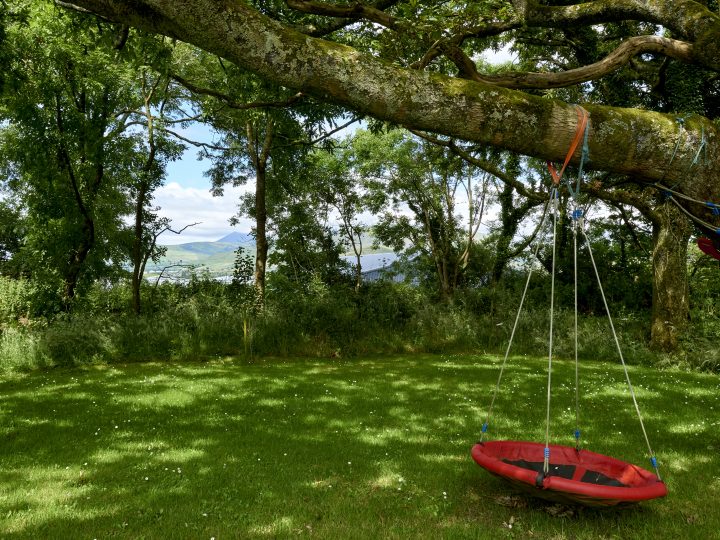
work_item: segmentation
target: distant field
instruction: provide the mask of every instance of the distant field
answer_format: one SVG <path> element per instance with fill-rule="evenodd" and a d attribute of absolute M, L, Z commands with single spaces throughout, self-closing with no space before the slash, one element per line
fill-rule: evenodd
<path fill-rule="evenodd" d="M 176 245 L 166 246 L 167 250 L 166 255 L 157 263 L 150 263 L 147 267 L 147 277 L 152 277 L 160 272 L 164 268 L 170 265 L 192 265 L 207 270 L 213 275 L 232 275 L 235 261 L 235 252 L 239 246 L 238 242 L 218 242 L 195 242 Z M 363 255 L 370 255 L 387 253 L 392 255 L 392 251 L 386 247 L 371 248 L 373 238 L 369 237 L 364 240 Z M 246 239 L 240 244 L 254 256 L 255 245 L 252 239 Z M 347 252 L 345 256 L 354 256 L 353 252 Z M 175 275 L 183 270 L 174 270 Z"/>
<path fill-rule="evenodd" d="M 468 451 L 477 438 L 497 372 L 497 358 L 425 355 L 345 361 L 269 360 L 251 364 L 227 359 L 206 363 L 137 364 L 39 372 L 0 382 L 0 538 L 267 538 L 301 536 L 324 538 L 470 538 L 637 539 L 716 538 L 720 525 L 719 385 L 717 376 L 634 367 L 631 371 L 648 429 L 670 492 L 668 498 L 623 509 L 598 510 L 563 507 L 518 496 L 505 484 L 476 467 Z M 645 465 L 644 444 L 618 366 L 591 361 L 582 366 L 584 443 L 591 449 Z M 542 440 L 544 432 L 544 358 L 513 358 L 491 422 L 491 437 Z M 572 441 L 573 365 L 556 362 L 552 434 L 555 440 Z"/>
<path fill-rule="evenodd" d="M 197 242 L 172 246 L 167 246 L 167 254 L 156 264 L 148 265 L 148 274 L 152 274 L 171 264 L 188 264 L 205 267 L 212 273 L 232 274 L 235 258 L 235 252 L 237 245 L 228 243 L 214 242 Z"/>

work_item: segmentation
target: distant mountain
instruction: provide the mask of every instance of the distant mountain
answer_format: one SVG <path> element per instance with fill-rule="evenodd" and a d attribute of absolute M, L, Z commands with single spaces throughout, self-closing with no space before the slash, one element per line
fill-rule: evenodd
<path fill-rule="evenodd" d="M 235 259 L 235 253 L 239 246 L 254 255 L 255 249 L 255 239 L 251 234 L 236 231 L 228 234 L 214 242 L 191 242 L 182 244 L 166 246 L 167 250 L 165 255 L 157 264 L 149 263 L 147 269 L 149 277 L 160 272 L 163 268 L 173 265 L 190 265 L 207 270 L 214 275 L 232 275 Z M 387 258 L 391 263 L 395 258 L 390 249 L 384 246 L 372 250 L 373 236 L 368 234 L 363 236 L 363 267 L 374 268 L 387 265 Z M 349 258 L 354 264 L 354 256 Z M 350 251 L 347 256 L 353 255 Z"/>
<path fill-rule="evenodd" d="M 236 251 L 241 246 L 247 249 L 254 250 L 255 241 L 253 236 L 248 233 L 233 232 L 213 242 L 193 242 L 175 245 L 167 246 L 167 258 L 183 258 L 187 260 L 196 260 L 208 256 Z"/>
<path fill-rule="evenodd" d="M 236 250 L 237 248 L 236 244 L 231 243 L 211 242 L 192 242 L 183 244 L 167 246 L 169 252 L 185 252 L 202 255 L 213 255 L 219 253 L 231 252 Z"/>
<path fill-rule="evenodd" d="M 255 240 L 253 236 L 248 233 L 237 232 L 233 232 L 216 241 L 216 243 L 228 243 L 240 245 L 254 244 Z"/>
<path fill-rule="evenodd" d="M 191 242 L 182 244 L 166 246 L 167 250 L 165 255 L 157 264 L 148 264 L 147 272 L 151 275 L 170 265 L 192 265 L 206 269 L 215 275 L 231 274 L 234 264 L 236 250 L 241 246 L 253 254 L 255 249 L 255 241 L 253 236 L 248 233 L 233 232 L 214 242 Z"/>

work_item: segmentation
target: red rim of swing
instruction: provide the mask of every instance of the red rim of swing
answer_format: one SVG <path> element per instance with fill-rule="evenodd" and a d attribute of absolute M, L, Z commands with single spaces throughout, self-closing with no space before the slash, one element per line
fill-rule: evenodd
<path fill-rule="evenodd" d="M 631 503 L 663 497 L 667 494 L 667 487 L 655 474 L 635 465 L 607 456 L 582 449 L 550 444 L 550 473 L 544 477 L 542 473 L 545 444 L 521 441 L 490 441 L 474 445 L 471 452 L 473 459 L 487 471 L 508 481 L 516 487 L 533 495 L 558 502 L 596 506 L 608 506 Z"/>
<path fill-rule="evenodd" d="M 720 252 L 715 246 L 713 242 L 710 238 L 704 237 L 699 237 L 697 240 L 697 244 L 700 250 L 706 254 L 716 259 L 720 260 Z"/>

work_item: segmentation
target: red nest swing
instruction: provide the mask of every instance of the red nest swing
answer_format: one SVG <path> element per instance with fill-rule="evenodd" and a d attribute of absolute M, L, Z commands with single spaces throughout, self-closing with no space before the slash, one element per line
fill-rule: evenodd
<path fill-rule="evenodd" d="M 553 229 L 548 372 L 547 393 L 547 421 L 545 443 L 518 441 L 484 441 L 490 419 L 532 274 L 532 266 L 528 273 L 527 280 L 495 389 L 482 430 L 481 440 L 472 447 L 471 454 L 476 463 L 491 473 L 511 483 L 514 487 L 538 497 L 559 502 L 592 506 L 609 506 L 632 503 L 663 497 L 667 494 L 667 488 L 660 478 L 656 458 L 650 445 L 610 313 L 590 244 L 583 226 L 583 211 L 578 207 L 576 198 L 583 165 L 587 152 L 588 112 L 578 107 L 578 129 L 563 167 L 559 173 L 549 164 L 553 185 L 539 230 L 542 230 L 549 205 L 553 208 Z M 580 448 L 578 360 L 577 343 L 577 239 L 579 235 L 583 236 L 586 244 L 626 378 L 655 473 L 618 459 Z M 575 205 L 572 213 L 575 256 L 575 298 L 576 322 L 575 335 L 576 447 L 550 445 L 550 412 L 553 341 L 553 320 L 555 269 L 555 233 L 558 217 L 558 189 L 563 172 L 584 134 L 584 141 L 576 190 L 567 183 Z M 535 246 L 535 259 L 542 243 L 540 239 Z"/>
<path fill-rule="evenodd" d="M 590 506 L 610 506 L 637 502 L 662 497 L 667 494 L 667 487 L 655 474 L 639 467 L 614 458 L 582 449 L 556 445 L 549 445 L 551 457 L 549 472 L 544 474 L 544 456 L 545 444 L 520 441 L 490 441 L 476 444 L 471 451 L 474 461 L 491 473 L 504 479 L 520 490 L 535 496 L 557 502 Z"/>
<path fill-rule="evenodd" d="M 701 237 L 697 239 L 697 244 L 700 250 L 706 254 L 716 259 L 720 260 L 720 252 L 716 243 L 715 243 L 709 238 L 705 237 Z"/>

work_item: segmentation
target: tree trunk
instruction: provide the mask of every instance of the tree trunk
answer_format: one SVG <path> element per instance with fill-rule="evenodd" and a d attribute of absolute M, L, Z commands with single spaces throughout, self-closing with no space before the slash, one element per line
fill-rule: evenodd
<path fill-rule="evenodd" d="M 266 174 L 265 165 L 261 164 L 257 169 L 256 174 L 256 183 L 255 204 L 256 222 L 255 226 L 256 232 L 256 257 L 254 279 L 254 284 L 258 300 L 261 305 L 264 303 L 268 246 L 266 233 L 267 223 L 266 192 Z"/>
<path fill-rule="evenodd" d="M 514 189 L 510 184 L 505 183 L 502 190 L 498 195 L 498 200 L 500 204 L 500 215 L 501 227 L 496 244 L 495 255 L 495 260 L 493 264 L 491 279 L 493 284 L 497 284 L 501 278 L 509 261 L 509 255 L 511 242 L 515 235 L 519 224 L 517 218 L 513 213 L 514 199 L 513 195 Z"/>
<path fill-rule="evenodd" d="M 361 255 L 356 252 L 356 269 L 355 267 L 356 276 L 355 291 L 359 293 L 362 283 L 362 272 Z"/>
<path fill-rule="evenodd" d="M 143 257 L 142 242 L 144 229 L 142 219 L 146 193 L 146 186 L 144 182 L 140 187 L 136 202 L 134 232 L 132 250 L 132 262 L 133 266 L 132 277 L 132 306 L 134 314 L 139 315 L 141 311 L 141 296 L 140 292 L 142 277 Z"/>
<path fill-rule="evenodd" d="M 65 304 L 65 308 L 69 311 L 76 292 L 77 285 L 87 257 L 94 245 L 95 241 L 94 223 L 90 218 L 86 217 L 83 223 L 83 229 L 82 231 L 83 239 L 73 253 L 71 254 L 67 270 L 64 277 L 63 303 Z"/>
<path fill-rule="evenodd" d="M 651 334 L 651 348 L 662 351 L 672 351 L 678 347 L 678 339 L 686 328 L 689 318 L 689 293 L 687 269 L 687 251 L 692 228 L 688 220 L 669 200 L 657 210 L 658 219 L 653 226 L 653 239 L 654 245 L 652 257 L 653 277 L 653 296 Z"/>
<path fill-rule="evenodd" d="M 133 272 L 132 277 L 132 302 L 133 312 L 139 316 L 141 312 L 141 285 L 146 261 L 152 250 L 147 253 L 143 253 L 143 237 L 145 232 L 144 211 L 148 194 L 151 188 L 151 181 L 149 176 L 155 163 L 157 149 L 154 130 L 155 125 L 151 105 L 151 101 L 153 92 L 159 82 L 150 91 L 146 86 L 146 75 L 143 74 L 142 86 L 149 152 L 142 169 L 141 181 L 138 186 L 138 192 L 135 204 L 135 217 L 132 253 Z"/>
<path fill-rule="evenodd" d="M 264 305 L 268 248 L 267 235 L 267 215 L 266 192 L 267 168 L 270 156 L 274 132 L 274 123 L 272 118 L 266 114 L 264 130 L 264 139 L 262 149 L 258 145 L 258 131 L 252 120 L 246 123 L 247 148 L 256 176 L 255 206 L 256 252 L 256 257 L 254 279 L 254 285 L 256 292 L 256 299 L 260 308 Z"/>

